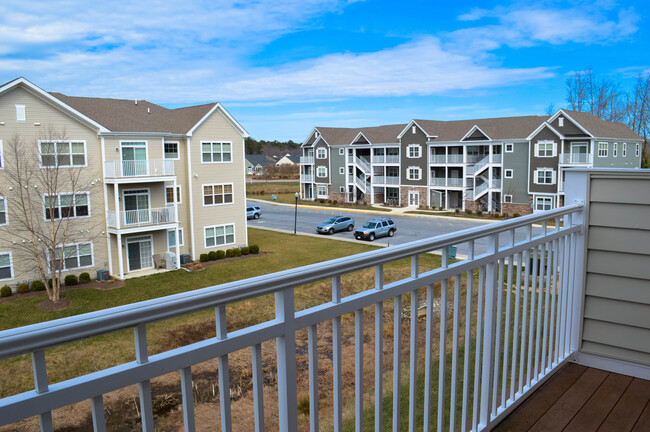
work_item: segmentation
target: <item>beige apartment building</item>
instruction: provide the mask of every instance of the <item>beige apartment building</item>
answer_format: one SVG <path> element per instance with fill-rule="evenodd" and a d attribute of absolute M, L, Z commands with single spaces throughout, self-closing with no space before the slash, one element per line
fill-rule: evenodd
<path fill-rule="evenodd" d="M 44 220 L 71 211 L 70 227 L 76 241 L 65 245 L 65 273 L 76 274 L 104 269 L 119 279 L 145 274 L 155 267 L 154 256 L 167 257 L 167 268 L 180 267 L 180 256 L 186 254 L 195 260 L 203 253 L 248 244 L 245 210 L 245 175 L 244 138 L 249 135 L 219 102 L 170 110 L 146 101 L 79 97 L 46 92 L 24 78 L 19 78 L 0 86 L 0 285 L 12 285 L 40 278 L 32 259 L 19 248 L 11 247 L 23 238 L 18 234 L 20 222 L 12 219 L 15 191 L 9 186 L 7 165 L 16 147 L 8 143 L 20 142 L 20 157 L 36 159 L 41 167 L 56 164 L 60 172 L 78 170 L 81 184 L 89 185 L 85 190 L 57 191 L 55 215 L 44 208 Z M 32 189 L 39 192 L 42 185 L 34 184 Z M 56 139 L 47 134 L 56 130 Z"/>

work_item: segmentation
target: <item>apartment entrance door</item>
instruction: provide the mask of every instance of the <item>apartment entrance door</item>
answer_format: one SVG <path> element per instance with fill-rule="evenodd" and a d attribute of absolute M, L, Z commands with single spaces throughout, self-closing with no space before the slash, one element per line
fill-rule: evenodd
<path fill-rule="evenodd" d="M 419 206 L 419 192 L 417 191 L 409 191 L 408 194 L 408 198 L 409 206 Z"/>
<path fill-rule="evenodd" d="M 150 222 L 149 199 L 149 191 L 145 189 L 141 190 L 132 190 L 124 191 L 123 195 L 124 203 L 124 225 L 136 225 Z"/>
<path fill-rule="evenodd" d="M 138 176 L 147 175 L 147 155 L 146 142 L 121 142 L 122 154 L 122 176 Z"/>
<path fill-rule="evenodd" d="M 140 236 L 127 239 L 127 253 L 128 271 L 132 271 L 150 268 L 154 267 L 153 266 L 152 241 L 152 236 Z"/>

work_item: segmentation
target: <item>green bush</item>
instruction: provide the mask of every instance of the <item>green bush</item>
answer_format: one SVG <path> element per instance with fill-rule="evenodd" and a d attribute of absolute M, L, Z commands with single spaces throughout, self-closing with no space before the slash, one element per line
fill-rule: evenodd
<path fill-rule="evenodd" d="M 78 277 L 75 275 L 70 274 L 70 275 L 65 276 L 64 281 L 64 285 L 67 286 L 74 286 L 78 284 L 79 282 Z"/>
<path fill-rule="evenodd" d="M 322 205 L 325 201 L 325 199 L 320 199 L 319 201 Z"/>
<path fill-rule="evenodd" d="M 504 218 L 508 218 L 509 214 L 508 216 L 508 213 L 502 213 L 502 217 Z"/>
<path fill-rule="evenodd" d="M 472 214 L 472 210 L 471 209 L 467 209 L 465 210 L 466 214 L 470 215 Z"/>
<path fill-rule="evenodd" d="M 455 214 L 459 214 L 460 210 L 461 209 L 455 209 Z"/>
<path fill-rule="evenodd" d="M 234 257 L 234 249 L 230 249 L 226 250 L 226 257 L 229 258 Z"/>
<path fill-rule="evenodd" d="M 24 294 L 25 293 L 29 292 L 29 284 L 25 283 L 23 283 L 18 285 L 18 293 Z"/>
<path fill-rule="evenodd" d="M 31 290 L 34 291 L 44 291 L 45 289 L 45 284 L 40 280 L 36 280 L 31 283 Z"/>
<path fill-rule="evenodd" d="M 221 250 L 218 250 L 217 253 L 217 259 L 224 259 L 226 255 L 225 251 Z"/>
<path fill-rule="evenodd" d="M 258 254 L 259 252 L 259 246 L 255 244 L 249 246 L 250 252 L 252 254 Z"/>
<path fill-rule="evenodd" d="M 477 210 L 476 212 L 477 216 L 482 216 L 483 212 L 481 210 Z"/>
<path fill-rule="evenodd" d="M 235 257 L 239 257 L 242 256 L 242 252 L 240 248 L 236 248 L 235 250 L 234 248 L 234 255 Z"/>
<path fill-rule="evenodd" d="M 217 260 L 217 251 L 210 251 L 208 254 L 209 260 L 212 261 Z"/>
<path fill-rule="evenodd" d="M 205 262 L 209 261 L 209 255 L 207 253 L 203 253 L 201 254 L 200 255 L 200 262 Z"/>
<path fill-rule="evenodd" d="M 49 280 L 48 278 L 48 285 L 51 289 L 53 285 L 51 277 Z M 58 282 L 58 277 L 57 280 Z"/>
<path fill-rule="evenodd" d="M 0 297 L 7 297 L 12 295 L 12 291 L 11 287 L 7 286 L 2 286 L 4 287 L 0 288 Z"/>
<path fill-rule="evenodd" d="M 516 213 L 513 213 L 512 217 L 514 218 L 522 216 L 520 214 L 515 212 Z"/>
<path fill-rule="evenodd" d="M 79 275 L 79 283 L 82 284 L 90 283 L 91 282 L 91 278 L 89 273 L 85 272 Z"/>
<path fill-rule="evenodd" d="M 334 200 L 332 201 L 333 205 L 337 205 L 337 200 Z"/>
<path fill-rule="evenodd" d="M 494 212 L 493 217 L 498 218 L 500 218 L 500 214 L 499 213 L 495 213 Z"/>
<path fill-rule="evenodd" d="M 241 248 L 241 254 L 244 255 L 249 255 L 250 253 L 250 248 L 248 247 L 245 247 Z"/>

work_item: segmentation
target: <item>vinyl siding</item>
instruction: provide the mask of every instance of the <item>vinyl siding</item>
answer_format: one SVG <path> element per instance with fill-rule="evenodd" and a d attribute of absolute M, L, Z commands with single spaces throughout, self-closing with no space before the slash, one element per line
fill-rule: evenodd
<path fill-rule="evenodd" d="M 536 136 L 531 139 L 529 151 L 530 155 L 529 188 L 530 193 L 542 194 L 547 193 L 557 193 L 557 185 L 559 176 L 558 171 L 558 157 L 535 157 L 535 145 L 540 141 L 554 141 L 556 145 L 557 154 L 559 154 L 561 143 L 560 138 L 548 128 L 543 128 Z M 556 174 L 556 179 L 555 184 L 551 185 L 535 184 L 535 170 L 539 168 L 551 168 L 555 170 Z"/>
<path fill-rule="evenodd" d="M 330 169 L 330 162 L 331 150 L 327 144 L 323 140 L 319 140 L 317 144 L 314 147 L 314 182 L 321 184 L 329 184 L 331 176 Z M 315 156 L 317 156 L 318 148 L 326 148 L 326 159 L 319 159 Z M 318 167 L 324 166 L 327 170 L 327 176 L 323 177 L 317 177 Z"/>
<path fill-rule="evenodd" d="M 505 152 L 505 145 L 503 146 L 504 150 L 502 154 L 503 158 L 503 171 L 502 176 L 503 186 L 502 188 L 503 194 L 512 195 L 513 199 L 512 203 L 525 204 L 529 204 L 529 196 L 527 190 L 529 153 L 527 142 L 513 144 L 513 152 Z M 505 169 L 513 169 L 513 178 L 505 178 Z"/>
<path fill-rule="evenodd" d="M 331 161 L 331 168 L 333 172 L 329 173 L 331 179 L 332 187 L 330 193 L 339 193 L 341 186 L 346 187 L 346 174 L 347 170 L 346 165 L 346 159 L 347 149 L 343 147 L 332 147 L 330 155 Z M 345 155 L 339 155 L 339 148 L 344 148 L 345 151 Z M 344 168 L 344 175 L 339 174 L 339 170 L 340 166 Z"/>
<path fill-rule="evenodd" d="M 427 138 L 420 128 L 416 127 L 415 130 L 416 134 L 413 134 L 411 128 L 402 136 L 400 148 L 401 174 L 401 184 L 404 186 L 426 186 L 428 175 L 428 154 L 429 148 L 426 143 L 427 142 Z M 408 167 L 419 167 L 421 170 L 421 180 L 417 181 L 407 179 Z M 408 158 L 408 144 L 419 144 L 421 147 L 420 158 Z"/>
<path fill-rule="evenodd" d="M 627 150 L 626 157 L 622 156 L 624 141 L 602 140 L 595 140 L 593 163 L 594 167 L 619 168 L 640 168 L 641 154 L 638 158 L 635 154 L 637 142 L 627 142 Z M 607 157 L 598 157 L 598 147 L 601 142 L 608 142 L 608 153 Z M 614 158 L 614 144 L 615 142 L 618 146 L 617 156 Z"/>

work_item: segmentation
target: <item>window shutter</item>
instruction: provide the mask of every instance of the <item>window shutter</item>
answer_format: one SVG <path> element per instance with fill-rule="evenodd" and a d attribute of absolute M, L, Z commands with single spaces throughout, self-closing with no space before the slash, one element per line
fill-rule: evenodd
<path fill-rule="evenodd" d="M 557 143 L 553 142 L 552 152 L 552 156 L 555 157 L 557 157 L 557 147 L 558 147 Z"/>
<path fill-rule="evenodd" d="M 552 171 L 552 184 L 556 184 L 556 175 L 557 175 L 556 171 Z"/>
<path fill-rule="evenodd" d="M 539 143 L 536 143 L 534 149 L 534 153 L 537 158 L 539 155 Z"/>
<path fill-rule="evenodd" d="M 536 170 L 538 169 L 534 170 L 533 182 L 534 184 L 538 184 L 538 170 Z"/>

